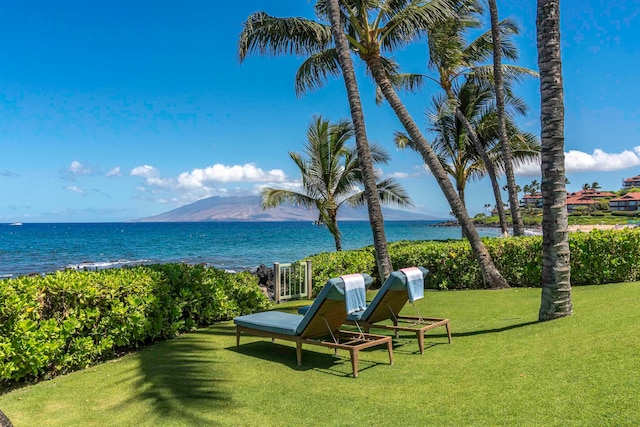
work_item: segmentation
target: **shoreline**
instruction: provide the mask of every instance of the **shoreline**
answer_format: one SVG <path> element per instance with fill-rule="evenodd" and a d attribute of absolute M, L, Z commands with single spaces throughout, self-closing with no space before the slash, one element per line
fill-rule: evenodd
<path fill-rule="evenodd" d="M 629 228 L 633 228 L 637 226 L 636 224 L 572 224 L 568 226 L 568 232 L 590 232 L 594 230 L 609 230 Z M 529 232 L 533 232 L 533 234 L 542 233 L 542 226 L 526 226 L 525 230 Z M 459 226 L 459 224 L 455 221 L 448 221 L 436 224 L 436 226 L 448 227 Z M 473 223 L 478 228 L 499 228 L 499 224 L 485 224 Z"/>

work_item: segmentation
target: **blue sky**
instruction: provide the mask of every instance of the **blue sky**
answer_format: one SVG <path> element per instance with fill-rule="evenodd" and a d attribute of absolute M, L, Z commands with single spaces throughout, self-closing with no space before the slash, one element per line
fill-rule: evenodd
<path fill-rule="evenodd" d="M 251 56 L 241 65 L 235 53 L 241 25 L 252 12 L 262 10 L 272 15 L 313 17 L 313 2 L 286 0 L 248 0 L 237 2 L 187 1 L 34 1 L 3 2 L 0 28 L 0 222 L 48 222 L 123 221 L 160 213 L 208 196 L 257 194 L 262 186 L 296 187 L 299 177 L 287 152 L 302 151 L 307 125 L 316 113 L 336 121 L 349 115 L 342 80 L 332 80 L 327 87 L 299 99 L 294 95 L 293 78 L 301 58 Z M 640 62 L 640 1 L 564 0 L 561 5 L 563 64 L 566 112 L 565 142 L 569 190 L 577 190 L 586 182 L 598 181 L 604 189 L 619 190 L 623 178 L 640 174 L 640 91 L 636 78 Z M 359 76 L 369 139 L 384 145 L 394 160 L 380 169 L 384 177 L 395 176 L 408 190 L 420 213 L 447 217 L 450 208 L 416 153 L 393 148 L 393 132 L 401 127 L 388 105 L 375 106 L 373 87 L 358 64 Z M 513 17 L 522 27 L 516 42 L 521 52 L 519 64 L 536 70 L 535 2 L 498 2 L 501 17 Z M 539 81 L 531 79 L 515 89 L 530 105 L 530 114 L 519 121 L 521 129 L 539 134 Z M 395 55 L 405 71 L 426 73 L 426 44 L 418 43 Z M 437 88 L 429 85 L 420 95 L 401 95 L 418 123 L 426 127 L 425 110 Z M 469 184 L 467 203 L 472 214 L 482 211 L 485 203 L 492 203 L 490 184 L 485 180 Z M 540 176 L 538 167 L 520 169 L 516 180 L 521 186 Z"/>

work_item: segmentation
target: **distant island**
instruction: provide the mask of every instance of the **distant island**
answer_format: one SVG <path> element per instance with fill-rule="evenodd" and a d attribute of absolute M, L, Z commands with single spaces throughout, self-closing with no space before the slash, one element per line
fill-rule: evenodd
<path fill-rule="evenodd" d="M 317 212 L 291 206 L 282 206 L 265 210 L 261 209 L 261 196 L 236 196 L 224 197 L 214 196 L 153 216 L 134 220 L 133 222 L 207 222 L 218 221 L 257 222 L 312 221 L 317 220 Z M 431 221 L 444 219 L 399 209 L 394 209 L 383 207 L 382 211 L 385 221 Z M 352 208 L 346 205 L 339 208 L 338 221 L 365 221 L 369 219 L 366 207 L 358 208 Z"/>

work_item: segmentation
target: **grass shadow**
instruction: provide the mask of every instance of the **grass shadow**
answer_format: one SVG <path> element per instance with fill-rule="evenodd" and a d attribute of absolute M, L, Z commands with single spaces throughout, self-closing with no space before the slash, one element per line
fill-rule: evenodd
<path fill-rule="evenodd" d="M 227 347 L 228 350 L 241 354 L 280 364 L 297 371 L 305 371 L 312 370 L 342 377 L 352 377 L 352 372 L 351 363 L 348 351 L 342 350 L 336 355 L 317 352 L 310 350 L 313 346 L 303 346 L 302 361 L 302 366 L 297 365 L 295 347 L 278 344 L 278 341 L 273 343 L 269 341 L 256 341 L 243 344 L 239 347 L 233 346 Z M 374 351 L 376 349 L 367 349 L 360 352 L 359 363 L 359 372 L 366 370 L 379 365 L 383 365 L 386 363 L 374 362 L 362 358 L 361 356 L 370 350 Z"/>
<path fill-rule="evenodd" d="M 229 409 L 233 404 L 230 395 L 227 377 L 215 354 L 222 350 L 213 346 L 210 339 L 206 337 L 206 330 L 191 333 L 172 340 L 163 341 L 152 345 L 137 353 L 139 361 L 139 371 L 134 385 L 137 390 L 135 397 L 120 406 L 134 406 L 141 402 L 151 403 L 154 412 L 163 422 L 178 421 L 183 424 L 192 425 L 211 425 L 212 420 L 203 418 L 201 414 L 214 413 L 218 410 Z"/>
<path fill-rule="evenodd" d="M 532 321 L 515 324 L 498 328 L 489 329 L 473 331 L 463 332 L 452 332 L 452 337 L 464 337 L 495 333 L 499 333 L 532 325 L 541 323 L 537 321 Z"/>

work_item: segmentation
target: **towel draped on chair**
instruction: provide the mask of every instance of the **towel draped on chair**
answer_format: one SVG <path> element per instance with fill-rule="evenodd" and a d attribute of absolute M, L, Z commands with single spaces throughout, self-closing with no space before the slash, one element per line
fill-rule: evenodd
<path fill-rule="evenodd" d="M 419 268 L 415 267 L 405 268 L 399 270 L 404 273 L 407 279 L 407 289 L 409 297 L 409 301 L 413 303 L 415 301 L 424 297 L 424 277 L 423 273 Z"/>
<path fill-rule="evenodd" d="M 360 274 L 341 275 L 341 278 L 344 283 L 345 299 L 347 314 L 349 314 L 366 309 L 366 290 L 364 277 Z"/>

